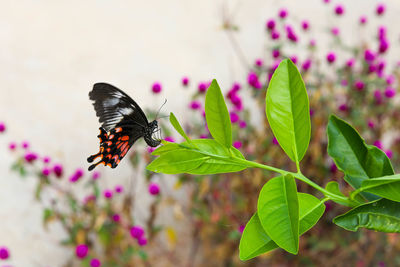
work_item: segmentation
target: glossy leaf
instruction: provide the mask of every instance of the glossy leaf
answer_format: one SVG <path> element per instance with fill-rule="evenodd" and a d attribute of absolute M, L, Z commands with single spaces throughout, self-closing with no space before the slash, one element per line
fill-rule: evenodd
<path fill-rule="evenodd" d="M 232 144 L 232 128 L 230 118 L 227 107 L 224 100 L 221 90 L 218 84 L 214 78 L 211 84 L 207 91 L 206 95 L 205 106 L 206 119 L 209 131 L 214 139 L 226 147 L 230 148 Z"/>
<path fill-rule="evenodd" d="M 171 174 L 188 173 L 199 166 L 208 159 L 211 158 L 210 157 L 194 151 L 183 149 L 174 150 L 163 153 L 162 155 L 151 162 L 147 167 L 148 170 L 159 173 Z"/>
<path fill-rule="evenodd" d="M 293 162 L 299 162 L 305 154 L 309 144 L 311 132 L 311 127 L 309 109 L 309 102 L 306 90 L 305 85 L 297 68 L 292 61 L 286 59 L 281 62 L 279 66 L 275 71 L 270 82 L 267 92 L 266 99 L 266 113 L 269 123 L 274 134 L 280 145 Z"/>
<path fill-rule="evenodd" d="M 175 116 L 171 111 L 170 116 L 170 122 L 178 133 L 189 143 L 191 143 L 191 141 L 182 128 Z"/>
<path fill-rule="evenodd" d="M 234 172 L 240 171 L 247 168 L 247 166 L 236 162 L 232 159 L 232 156 L 242 159 L 244 158 L 240 151 L 233 147 L 229 149 L 212 139 L 195 139 L 190 141 L 195 147 L 191 147 L 187 142 L 180 143 L 182 144 L 169 143 L 157 149 L 152 154 L 161 156 L 148 165 L 147 169 L 155 172 L 159 172 L 171 174 L 183 173 L 196 174 L 210 174 Z M 193 161 L 187 157 L 194 156 Z M 170 160 L 169 157 L 173 157 Z"/>
<path fill-rule="evenodd" d="M 347 197 L 340 191 L 339 187 L 339 184 L 335 181 L 331 181 L 326 185 L 325 189 L 330 192 L 340 196 Z M 342 201 L 335 199 L 334 201 L 337 203 L 347 206 L 349 205 L 348 201 Z M 355 205 L 357 205 L 356 203 Z"/>
<path fill-rule="evenodd" d="M 396 175 L 380 177 L 378 178 L 369 179 L 362 182 L 362 188 L 366 188 L 367 189 L 363 190 L 377 195 L 381 197 L 395 201 L 400 202 L 400 174 L 396 174 Z"/>
<path fill-rule="evenodd" d="M 376 201 L 371 202 L 359 206 L 342 215 L 338 216 L 334 218 L 333 222 L 344 229 L 352 231 L 356 231 L 360 228 L 364 228 L 377 231 L 384 232 L 393 232 L 400 233 L 400 203 L 396 202 L 386 199 L 381 199 Z"/>
<path fill-rule="evenodd" d="M 385 176 L 394 174 L 392 166 L 390 161 L 384 152 L 374 146 L 366 145 L 364 140 L 357 132 L 354 128 L 344 121 L 333 115 L 329 119 L 327 130 L 328 134 L 328 153 L 334 160 L 338 168 L 345 173 L 345 180 L 356 189 L 360 187 L 363 181 L 371 178 Z M 368 193 L 361 193 L 369 200 L 375 200 L 379 198 L 378 196 Z"/>
<path fill-rule="evenodd" d="M 259 196 L 257 210 L 260 220 L 262 226 L 265 231 L 278 246 L 293 254 L 297 254 L 299 243 L 299 209 L 296 184 L 294 178 L 290 175 L 274 177 L 264 185 Z"/>
<path fill-rule="evenodd" d="M 240 251 L 239 256 L 241 260 L 248 260 L 278 247 L 274 241 L 267 235 L 262 226 L 257 213 L 257 211 L 248 222 L 244 230 L 240 241 L 239 250 Z M 299 209 L 299 233 L 301 235 L 307 231 L 315 225 L 323 214 L 325 209 L 325 205 L 320 200 L 313 196 L 305 193 L 298 193 Z"/>

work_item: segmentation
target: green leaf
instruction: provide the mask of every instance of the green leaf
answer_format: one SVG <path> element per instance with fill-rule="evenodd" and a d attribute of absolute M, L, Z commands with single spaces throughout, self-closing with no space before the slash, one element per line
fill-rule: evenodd
<path fill-rule="evenodd" d="M 261 224 L 265 231 L 278 246 L 293 254 L 298 254 L 299 238 L 299 209 L 296 184 L 294 178 L 290 175 L 274 177 L 264 185 L 260 193 L 258 201 L 257 209 Z"/>
<path fill-rule="evenodd" d="M 326 190 L 335 194 L 345 197 L 345 195 L 340 191 L 338 182 L 334 181 L 330 181 L 326 186 Z"/>
<path fill-rule="evenodd" d="M 209 131 L 214 139 L 226 147 L 230 148 L 232 144 L 232 128 L 229 113 L 219 86 L 216 80 L 214 79 L 211 84 L 207 91 L 205 103 L 205 107 L 206 119 Z"/>
<path fill-rule="evenodd" d="M 386 199 L 381 199 L 376 201 L 370 202 L 359 206 L 342 215 L 338 216 L 333 219 L 333 222 L 339 226 L 347 230 L 353 231 L 357 231 L 359 227 L 389 233 L 393 232 L 400 233 L 400 203 L 396 202 Z"/>
<path fill-rule="evenodd" d="M 171 174 L 188 173 L 199 166 L 208 159 L 211 158 L 210 157 L 194 151 L 183 149 L 184 150 L 178 149 L 180 150 L 172 150 L 164 153 L 159 157 L 152 161 L 147 167 L 148 170 L 159 173 L 159 172 L 167 174 Z"/>
<path fill-rule="evenodd" d="M 178 133 L 189 143 L 191 143 L 191 141 L 184 131 L 176 118 L 172 112 L 170 114 L 170 122 Z"/>
<path fill-rule="evenodd" d="M 278 247 L 274 241 L 267 235 L 262 226 L 257 213 L 257 211 L 248 222 L 244 230 L 240 241 L 239 250 L 239 256 L 241 260 L 248 260 Z M 307 231 L 315 225 L 323 214 L 325 210 L 325 206 L 320 200 L 313 196 L 305 193 L 298 193 L 299 209 L 299 233 L 301 235 Z"/>
<path fill-rule="evenodd" d="M 397 175 L 387 176 L 376 178 L 365 180 L 362 182 L 362 186 L 360 189 L 377 195 L 381 197 L 395 201 L 400 202 L 400 174 L 395 174 Z M 362 189 L 365 188 L 364 190 Z"/>
<path fill-rule="evenodd" d="M 327 130 L 328 134 L 328 153 L 334 160 L 338 168 L 346 174 L 344 178 L 353 188 L 357 189 L 361 186 L 362 182 L 368 179 L 378 177 L 390 175 L 394 174 L 391 163 L 385 153 L 374 146 L 366 145 L 364 141 L 354 128 L 344 121 L 333 115 L 329 119 Z M 379 198 L 375 195 L 368 193 L 362 193 L 363 196 L 369 200 L 375 200 Z"/>
<path fill-rule="evenodd" d="M 310 140 L 311 130 L 311 126 L 309 110 L 309 102 L 306 90 L 305 85 L 297 68 L 292 61 L 287 59 L 282 61 L 272 76 L 267 92 L 266 99 L 266 113 L 269 123 L 274 134 L 280 145 L 293 162 L 300 162 L 306 152 Z"/>
<path fill-rule="evenodd" d="M 151 171 L 170 174 L 185 173 L 202 175 L 207 174 L 234 172 L 240 171 L 247 168 L 247 166 L 240 163 L 235 162 L 232 156 L 237 158 L 244 159 L 244 158 L 240 151 L 232 147 L 229 149 L 212 139 L 195 139 L 190 141 L 195 147 L 190 147 L 188 143 L 186 142 L 180 144 L 170 143 L 159 148 L 152 153 L 160 156 L 147 166 L 147 169 Z"/>

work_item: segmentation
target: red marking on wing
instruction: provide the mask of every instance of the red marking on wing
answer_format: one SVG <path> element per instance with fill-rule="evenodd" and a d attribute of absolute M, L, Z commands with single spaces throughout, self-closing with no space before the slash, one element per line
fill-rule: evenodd
<path fill-rule="evenodd" d="M 120 139 L 123 141 L 125 141 L 129 140 L 129 136 L 124 136 Z"/>

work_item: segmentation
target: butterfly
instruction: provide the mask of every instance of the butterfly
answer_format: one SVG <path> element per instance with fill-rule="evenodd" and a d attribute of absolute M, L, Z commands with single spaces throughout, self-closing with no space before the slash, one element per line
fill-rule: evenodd
<path fill-rule="evenodd" d="M 100 123 L 102 123 L 98 137 L 100 141 L 100 149 L 98 153 L 87 158 L 87 162 L 91 163 L 97 159 L 101 159 L 97 163 L 90 165 L 88 169 L 90 171 L 100 164 L 113 168 L 117 167 L 121 160 L 126 154 L 135 141 L 142 137 L 149 146 L 154 147 L 158 146 L 162 142 L 158 139 L 154 139 L 153 134 L 159 131 L 157 119 L 149 123 L 143 111 L 134 100 L 121 90 L 112 85 L 105 83 L 96 83 L 89 95 L 90 100 L 94 101 L 93 105 Z"/>

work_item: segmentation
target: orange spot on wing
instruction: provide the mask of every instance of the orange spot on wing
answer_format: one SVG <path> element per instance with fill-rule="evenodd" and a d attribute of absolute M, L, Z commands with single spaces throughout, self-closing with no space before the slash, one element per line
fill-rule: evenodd
<path fill-rule="evenodd" d="M 111 148 L 107 148 L 106 151 L 109 153 L 111 150 Z"/>
<path fill-rule="evenodd" d="M 106 157 L 106 158 L 111 159 L 112 155 L 110 154 L 109 153 Z"/>
<path fill-rule="evenodd" d="M 109 142 L 106 142 L 107 146 L 111 146 L 112 142 L 111 141 L 107 141 Z"/>
<path fill-rule="evenodd" d="M 120 149 L 122 152 L 125 148 L 126 150 L 126 148 L 128 145 L 128 143 L 126 142 L 124 142 Z"/>
<path fill-rule="evenodd" d="M 111 158 L 115 161 L 117 161 L 119 157 L 120 156 L 116 155 Z"/>
<path fill-rule="evenodd" d="M 115 132 L 117 133 L 122 131 L 122 128 L 121 127 L 117 127 L 116 129 L 115 127 Z"/>
<path fill-rule="evenodd" d="M 129 136 L 124 136 L 120 139 L 123 141 L 125 141 L 129 140 Z"/>
<path fill-rule="evenodd" d="M 109 136 L 109 140 L 113 139 L 114 137 L 113 133 L 112 135 Z"/>
<path fill-rule="evenodd" d="M 111 163 L 109 163 L 105 166 L 112 167 Z"/>

